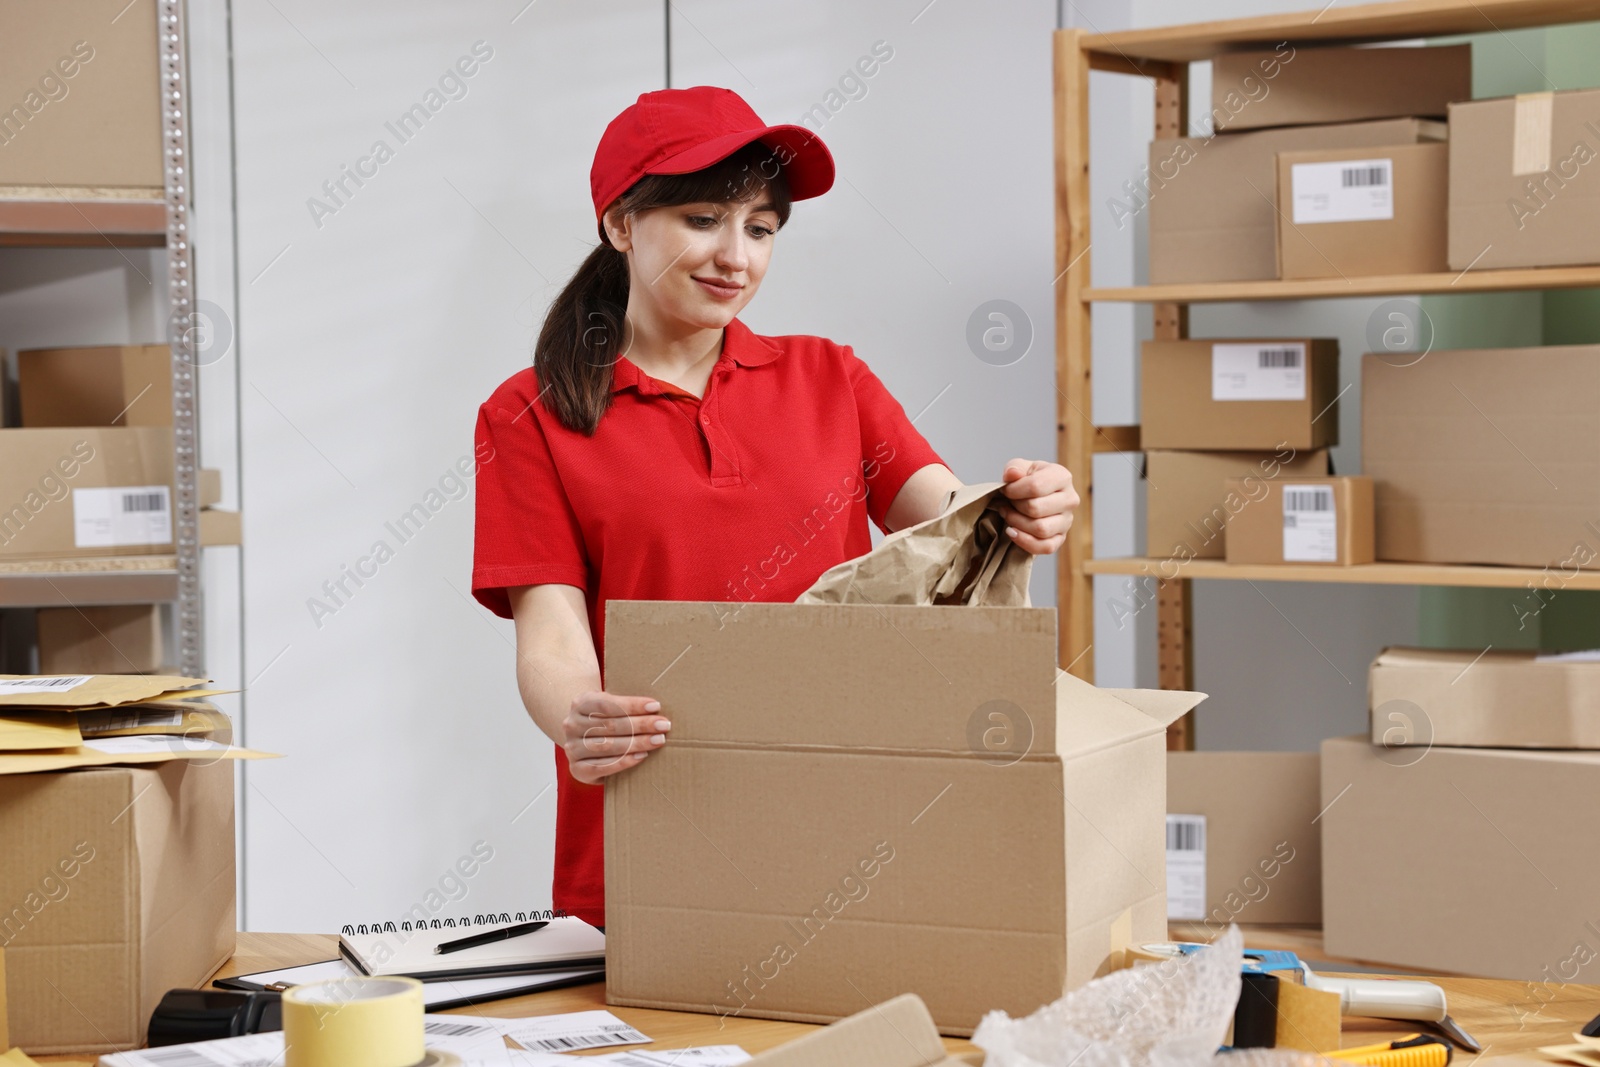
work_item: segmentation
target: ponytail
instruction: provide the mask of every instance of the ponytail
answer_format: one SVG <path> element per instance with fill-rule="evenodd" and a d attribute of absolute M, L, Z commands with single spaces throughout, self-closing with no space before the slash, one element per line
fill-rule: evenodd
<path fill-rule="evenodd" d="M 588 255 L 550 307 L 535 347 L 534 363 L 543 402 L 567 428 L 592 436 L 609 404 L 613 365 L 621 350 L 630 283 L 626 255 L 604 241 Z"/>
<path fill-rule="evenodd" d="M 567 428 L 592 437 L 610 402 L 614 366 L 623 351 L 630 286 L 629 262 L 626 255 L 604 241 L 587 256 L 549 308 L 535 346 L 533 363 L 540 386 L 540 401 Z M 626 191 L 606 212 L 633 216 L 652 208 L 703 202 L 749 201 L 766 192 L 776 208 L 780 229 L 790 216 L 789 186 L 778 158 L 771 149 L 757 140 L 702 171 L 670 175 L 646 175 Z"/>

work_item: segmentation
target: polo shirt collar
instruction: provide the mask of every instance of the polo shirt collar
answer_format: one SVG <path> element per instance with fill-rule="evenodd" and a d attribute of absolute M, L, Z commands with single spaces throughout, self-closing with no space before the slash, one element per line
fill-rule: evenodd
<path fill-rule="evenodd" d="M 768 364 L 778 357 L 780 349 L 766 339 L 755 334 L 737 318 L 733 318 L 725 328 L 722 358 L 728 359 L 742 367 L 750 367 Z M 629 387 L 638 387 L 642 391 L 659 392 L 643 382 L 644 375 L 636 365 L 625 357 L 619 357 L 614 364 L 611 391 L 618 392 Z"/>

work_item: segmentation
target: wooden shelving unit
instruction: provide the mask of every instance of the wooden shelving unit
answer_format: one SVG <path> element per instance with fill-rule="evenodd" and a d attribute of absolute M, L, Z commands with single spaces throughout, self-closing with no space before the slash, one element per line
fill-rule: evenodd
<path fill-rule="evenodd" d="M 1600 20 L 1600 0 L 1402 0 L 1349 7 L 1333 4 L 1301 13 L 1103 34 L 1070 29 L 1055 32 L 1054 75 L 1056 145 L 1058 454 L 1072 472 L 1082 501 L 1059 566 L 1060 662 L 1076 675 L 1092 682 L 1094 627 L 1093 577 L 1097 574 L 1148 575 L 1156 579 L 1159 686 L 1192 689 L 1190 582 L 1196 578 L 1522 587 L 1545 576 L 1539 569 L 1382 563 L 1348 568 L 1233 566 L 1215 560 L 1094 559 L 1092 457 L 1097 452 L 1139 450 L 1138 427 L 1095 425 L 1091 413 L 1091 315 L 1095 302 L 1135 302 L 1152 304 L 1156 339 L 1185 338 L 1191 303 L 1323 299 L 1344 297 L 1600 287 L 1600 267 L 1568 267 L 1298 281 L 1175 284 L 1097 288 L 1092 286 L 1089 181 L 1089 71 L 1096 70 L 1150 78 L 1155 86 L 1155 137 L 1168 138 L 1187 135 L 1188 64 L 1228 52 L 1278 44 L 1354 44 L 1502 31 Z M 1565 588 L 1600 588 L 1600 574 L 1588 572 L 1564 583 Z M 1168 738 L 1172 747 L 1193 747 L 1186 718 Z"/>

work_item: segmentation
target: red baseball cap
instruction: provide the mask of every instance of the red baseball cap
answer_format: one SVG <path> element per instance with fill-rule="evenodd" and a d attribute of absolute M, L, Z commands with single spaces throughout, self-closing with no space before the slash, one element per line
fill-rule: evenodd
<path fill-rule="evenodd" d="M 830 190 L 836 173 L 831 153 L 813 131 L 798 125 L 766 125 L 739 94 L 722 87 L 699 86 L 646 92 L 609 123 L 599 143 L 591 170 L 591 191 L 598 221 L 607 207 L 644 175 L 689 173 L 710 166 L 757 140 L 773 149 L 785 172 L 792 200 L 810 199 Z M 602 241 L 606 241 L 603 224 L 599 226 Z"/>

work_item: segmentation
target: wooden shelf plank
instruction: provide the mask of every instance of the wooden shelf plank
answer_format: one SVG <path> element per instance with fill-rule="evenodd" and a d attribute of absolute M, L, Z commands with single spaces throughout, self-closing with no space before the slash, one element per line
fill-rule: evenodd
<path fill-rule="evenodd" d="M 1466 272 L 1368 276 L 1350 278 L 1194 283 L 1089 288 L 1083 291 L 1083 300 L 1091 302 L 1195 303 L 1266 301 L 1417 294 L 1442 294 L 1496 291 L 1584 288 L 1600 287 L 1600 266 L 1581 266 L 1487 270 Z"/>
<path fill-rule="evenodd" d="M 164 200 L 126 197 L 76 197 L 70 196 L 25 198 L 0 196 L 0 246 L 61 247 L 158 247 L 164 245 L 167 225 L 167 208 Z"/>
<path fill-rule="evenodd" d="M 18 608 L 157 603 L 174 601 L 177 596 L 177 559 L 171 555 L 60 560 L 12 560 L 0 562 L 0 608 Z"/>
<path fill-rule="evenodd" d="M 1147 576 L 1153 579 L 1205 579 L 1318 582 L 1366 584 L 1526 588 L 1531 581 L 1537 589 L 1600 589 L 1600 571 L 1586 570 L 1573 575 L 1543 568 L 1386 562 L 1349 566 L 1326 566 L 1311 564 L 1231 564 L 1215 559 L 1196 559 L 1185 562 L 1174 558 L 1127 557 L 1095 559 L 1085 562 L 1084 573 Z"/>
<path fill-rule="evenodd" d="M 1283 41 L 1299 44 L 1349 44 L 1464 34 L 1495 33 L 1516 29 L 1600 20 L 1600 3 L 1595 0 L 1398 0 L 1354 6 L 1331 4 L 1289 14 L 1205 22 L 1086 36 L 1083 46 L 1093 54 L 1107 56 L 1101 69 L 1137 68 L 1144 62 L 1185 62 L 1206 60 L 1224 52 L 1274 46 Z"/>

